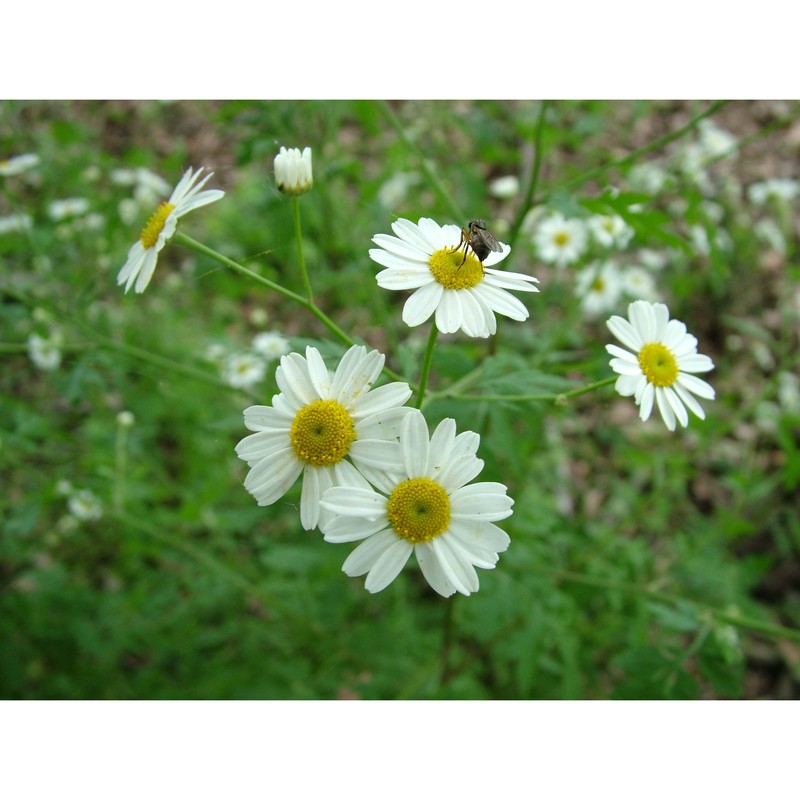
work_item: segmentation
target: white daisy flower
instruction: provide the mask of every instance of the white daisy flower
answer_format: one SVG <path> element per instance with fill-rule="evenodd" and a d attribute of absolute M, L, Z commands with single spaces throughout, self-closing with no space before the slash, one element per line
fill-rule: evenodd
<path fill-rule="evenodd" d="M 223 378 L 228 385 L 235 388 L 249 389 L 262 380 L 266 372 L 266 362 L 257 354 L 244 352 L 233 354 L 226 359 L 222 370 Z"/>
<path fill-rule="evenodd" d="M 57 369 L 61 363 L 61 351 L 60 347 L 61 343 L 60 336 L 57 335 L 51 338 L 46 338 L 34 333 L 28 337 L 28 356 L 37 368 L 46 371 Z"/>
<path fill-rule="evenodd" d="M 3 160 L 0 160 L 0 176 L 10 176 L 19 174 L 28 170 L 36 166 L 40 163 L 40 158 L 37 154 L 31 153 L 26 153 Z"/>
<path fill-rule="evenodd" d="M 587 220 L 587 225 L 595 239 L 599 244 L 605 247 L 616 247 L 623 250 L 629 243 L 634 234 L 634 230 L 618 215 L 594 215 Z"/>
<path fill-rule="evenodd" d="M 628 180 L 633 188 L 654 195 L 659 193 L 665 186 L 669 178 L 668 172 L 656 162 L 644 162 L 633 166 L 628 174 Z"/>
<path fill-rule="evenodd" d="M 575 291 L 580 300 L 580 306 L 583 312 L 589 316 L 594 317 L 605 313 L 615 308 L 622 290 L 622 286 L 618 267 L 611 261 L 602 262 L 595 262 L 584 269 L 577 275 Z"/>
<path fill-rule="evenodd" d="M 31 229 L 33 225 L 33 219 L 28 213 L 19 213 L 0 217 L 0 235 L 8 233 L 20 233 Z"/>
<path fill-rule="evenodd" d="M 255 432 L 238 443 L 236 453 L 251 468 L 243 484 L 261 506 L 271 505 L 286 493 L 302 472 L 301 523 L 306 530 L 311 530 L 327 518 L 318 505 L 323 492 L 334 485 L 369 487 L 368 481 L 380 480 L 381 470 L 396 468 L 399 458 L 396 440 L 402 417 L 411 410 L 404 406 L 412 392 L 406 383 L 390 383 L 375 389 L 371 388 L 383 368 L 385 357 L 376 350 L 368 352 L 363 346 L 353 346 L 345 353 L 334 373 L 327 369 L 318 350 L 308 346 L 305 358 L 296 352 L 283 356 L 276 372 L 276 381 L 281 393 L 273 397 L 272 406 L 253 405 L 244 411 L 245 427 Z"/>
<path fill-rule="evenodd" d="M 540 258 L 544 261 L 560 267 L 573 263 L 579 259 L 586 250 L 588 242 L 587 230 L 584 222 L 578 219 L 566 219 L 559 213 L 555 213 L 543 220 L 539 225 L 534 237 L 534 241 Z"/>
<path fill-rule="evenodd" d="M 640 419 L 648 420 L 655 402 L 668 429 L 675 430 L 677 420 L 685 428 L 688 424 L 687 408 L 700 418 L 705 419 L 704 411 L 693 395 L 712 400 L 716 394 L 711 386 L 691 373 L 703 373 L 714 369 L 714 364 L 709 357 L 697 353 L 697 339 L 688 333 L 684 324 L 677 320 L 670 320 L 667 305 L 639 300 L 628 306 L 628 320 L 614 315 L 607 322 L 609 329 L 632 353 L 613 344 L 606 345 L 606 349 L 613 357 L 609 366 L 620 375 L 614 388 L 624 397 L 634 396 L 636 404 L 640 407 Z"/>
<path fill-rule="evenodd" d="M 135 283 L 135 291 L 140 294 L 145 290 L 151 279 L 156 266 L 159 253 L 175 232 L 178 219 L 193 210 L 220 199 L 225 195 L 221 190 L 200 190 L 214 173 L 210 173 L 198 182 L 204 167 L 193 172 L 191 168 L 186 171 L 168 200 L 161 203 L 143 228 L 139 239 L 129 250 L 127 261 L 118 274 L 117 281 L 119 285 L 124 283 L 126 294 Z"/>
<path fill-rule="evenodd" d="M 658 300 L 658 294 L 655 281 L 652 275 L 644 268 L 640 266 L 630 266 L 622 271 L 621 275 L 622 291 L 631 297 L 637 299 L 653 301 Z"/>
<path fill-rule="evenodd" d="M 83 489 L 75 492 L 69 497 L 68 506 L 70 512 L 77 520 L 87 521 L 96 520 L 102 517 L 102 507 L 100 502 L 90 490 Z"/>
<path fill-rule="evenodd" d="M 475 566 L 491 570 L 510 543 L 508 535 L 492 523 L 511 516 L 513 502 L 503 484 L 491 482 L 468 483 L 480 473 L 484 462 L 475 456 L 479 442 L 479 434 L 469 431 L 457 435 L 454 419 L 443 419 L 430 438 L 424 416 L 415 409 L 402 422 L 399 438 L 398 471 L 385 477 L 377 489 L 343 486 L 330 489 L 323 495 L 322 506 L 336 516 L 322 529 L 326 541 L 339 543 L 363 540 L 344 562 L 343 571 L 351 577 L 367 574 L 365 588 L 374 594 L 388 586 L 400 572 L 413 552 L 425 578 L 435 591 L 446 598 L 457 591 L 467 596 L 480 588 Z"/>
<path fill-rule="evenodd" d="M 720 158 L 727 155 L 736 154 L 735 148 L 737 144 L 737 139 L 733 134 L 726 130 L 721 128 L 710 120 L 706 119 L 701 121 L 698 126 L 700 143 L 704 153 L 709 159 L 713 159 Z"/>
<path fill-rule="evenodd" d="M 312 161 L 312 152 L 310 147 L 305 147 L 302 152 L 297 148 L 291 148 L 281 147 L 279 153 L 274 160 L 275 177 L 277 188 L 282 192 L 288 195 L 300 195 L 311 189 L 313 184 Z"/>
<path fill-rule="evenodd" d="M 519 178 L 515 175 L 508 175 L 494 179 L 489 185 L 489 193 L 493 196 L 500 199 L 511 199 L 520 193 L 520 183 Z"/>
<path fill-rule="evenodd" d="M 47 211 L 48 215 L 52 220 L 57 221 L 84 214 L 89 210 L 90 205 L 88 199 L 80 197 L 72 197 L 52 201 L 48 204 Z"/>
<path fill-rule="evenodd" d="M 747 190 L 748 199 L 753 203 L 757 205 L 764 205 L 770 198 L 774 198 L 780 201 L 786 202 L 790 202 L 800 195 L 800 182 L 793 179 L 787 179 L 775 178 L 764 181 L 756 182 L 750 185 Z"/>
<path fill-rule="evenodd" d="M 485 338 L 497 331 L 495 312 L 521 322 L 530 314 L 521 302 L 506 290 L 537 292 L 538 279 L 523 274 L 490 269 L 510 254 L 510 247 L 500 242 L 501 252 L 490 252 L 482 264 L 469 247 L 465 258 L 463 247 L 459 248 L 461 229 L 454 225 L 441 226 L 431 219 L 421 218 L 417 224 L 402 218 L 391 224 L 395 235 L 378 234 L 372 239 L 381 249 L 370 249 L 371 259 L 386 268 L 377 274 L 378 285 L 389 290 L 415 290 L 406 302 L 402 314 L 403 321 L 411 327 L 422 324 L 434 314 L 436 327 L 443 333 L 453 333 L 462 329 L 468 336 Z"/>
<path fill-rule="evenodd" d="M 275 360 L 290 352 L 290 344 L 286 338 L 276 332 L 267 331 L 259 333 L 253 338 L 252 345 L 252 349 L 267 360 Z"/>

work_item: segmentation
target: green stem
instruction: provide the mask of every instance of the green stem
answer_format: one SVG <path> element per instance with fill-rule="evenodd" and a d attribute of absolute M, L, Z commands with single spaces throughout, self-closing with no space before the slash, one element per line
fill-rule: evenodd
<path fill-rule="evenodd" d="M 386 101 L 381 101 L 380 106 L 381 111 L 392 126 L 397 132 L 407 148 L 415 155 L 424 174 L 440 198 L 450 209 L 456 220 L 461 224 L 468 218 L 449 193 L 430 165 L 424 154 L 419 149 L 414 141 L 410 138 L 403 125 Z"/>
<path fill-rule="evenodd" d="M 316 306 L 312 300 L 304 297 L 260 275 L 184 234 L 176 233 L 174 237 L 175 241 L 212 259 L 286 297 L 296 303 L 317 318 L 327 329 L 348 346 L 352 346 L 357 343 L 320 309 Z M 403 377 L 384 366 L 383 373 L 395 381 L 404 381 Z"/>
<path fill-rule="evenodd" d="M 624 157 L 608 162 L 583 173 L 552 188 L 536 199 L 532 205 L 542 204 L 557 191 L 571 190 L 595 178 L 612 169 L 625 166 L 635 161 L 641 156 L 660 149 L 671 142 L 683 136 L 697 126 L 700 121 L 715 114 L 719 110 L 733 101 L 727 100 L 719 100 L 711 104 L 707 109 L 693 117 L 685 126 L 662 137 L 636 150 Z"/>
<path fill-rule="evenodd" d="M 601 388 L 616 382 L 618 376 L 615 375 L 566 392 L 541 394 L 481 394 L 473 395 L 461 394 L 450 389 L 436 393 L 437 398 L 445 397 L 462 401 L 483 402 L 483 401 L 500 402 L 504 401 L 511 402 L 551 401 L 557 403 L 562 403 L 566 400 Z"/>
<path fill-rule="evenodd" d="M 450 657 L 454 636 L 454 612 L 456 596 L 447 599 L 443 625 L 442 664 L 441 665 L 441 681 L 443 685 L 448 684 L 452 676 L 452 672 L 450 664 Z"/>
<path fill-rule="evenodd" d="M 415 400 L 415 407 L 419 409 L 422 405 L 427 384 L 433 354 L 439 331 L 434 321 L 429 336 L 424 357 L 417 393 Z"/>
<path fill-rule="evenodd" d="M 292 204 L 294 227 L 298 253 L 299 264 L 303 281 L 305 287 L 307 300 L 309 305 L 313 304 L 313 298 L 312 291 L 307 271 L 303 253 L 301 227 L 301 223 L 299 205 L 299 197 L 293 195 L 292 200 Z"/>
<path fill-rule="evenodd" d="M 518 210 L 517 215 L 511 227 L 509 238 L 509 245 L 513 248 L 525 218 L 532 207 L 538 183 L 542 159 L 542 148 L 541 143 L 548 100 L 542 100 L 534 134 L 534 157 L 529 181 L 524 199 Z"/>
<path fill-rule="evenodd" d="M 117 514 L 122 513 L 124 504 L 127 466 L 127 451 L 128 427 L 118 423 L 115 444 L 115 465 L 113 495 L 113 505 Z"/>

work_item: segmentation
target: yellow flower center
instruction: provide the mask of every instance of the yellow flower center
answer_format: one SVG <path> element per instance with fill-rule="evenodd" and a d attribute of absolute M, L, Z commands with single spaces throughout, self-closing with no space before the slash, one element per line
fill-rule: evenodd
<path fill-rule="evenodd" d="M 570 237 L 568 231 L 560 231 L 554 235 L 553 240 L 557 246 L 562 247 L 566 245 L 569 241 Z"/>
<path fill-rule="evenodd" d="M 464 289 L 471 288 L 480 283 L 484 275 L 483 267 L 481 263 L 469 249 L 465 260 L 463 249 L 454 250 L 446 248 L 438 250 L 431 255 L 429 261 L 429 266 L 434 277 L 445 289 Z"/>
<path fill-rule="evenodd" d="M 595 277 L 589 289 L 594 292 L 602 292 L 605 287 L 605 283 L 603 278 L 599 277 Z"/>
<path fill-rule="evenodd" d="M 671 386 L 677 379 L 679 372 L 678 366 L 675 358 L 671 351 L 664 345 L 660 343 L 649 343 L 642 347 L 638 355 L 639 363 L 643 373 L 649 382 L 658 387 Z"/>
<path fill-rule="evenodd" d="M 337 400 L 317 400 L 300 409 L 295 416 L 290 433 L 290 441 L 297 457 L 307 464 L 317 467 L 334 465 L 344 458 L 356 436 L 353 421 L 346 409 Z"/>
<path fill-rule="evenodd" d="M 387 507 L 388 519 L 396 534 L 413 544 L 425 542 L 429 542 L 446 531 L 450 522 L 450 500 L 443 487 L 431 479 L 422 477 L 409 479 L 397 485 L 388 500 Z"/>
<path fill-rule="evenodd" d="M 613 233 L 615 228 L 615 224 L 613 219 L 609 217 L 606 217 L 603 222 L 603 226 L 605 230 L 609 233 Z"/>
<path fill-rule="evenodd" d="M 149 219 L 142 230 L 140 236 L 140 240 L 145 249 L 147 249 L 155 245 L 161 232 L 162 232 L 165 222 L 170 213 L 174 210 L 175 205 L 165 201 L 163 201 Z"/>

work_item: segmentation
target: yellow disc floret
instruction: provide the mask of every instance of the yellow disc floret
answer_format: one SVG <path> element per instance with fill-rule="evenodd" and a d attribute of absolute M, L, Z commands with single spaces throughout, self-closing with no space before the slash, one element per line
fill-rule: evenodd
<path fill-rule="evenodd" d="M 174 210 L 175 205 L 165 201 L 163 201 L 149 219 L 140 234 L 140 241 L 145 249 L 149 248 L 155 245 L 161 232 L 162 232 L 165 222 L 170 213 Z"/>
<path fill-rule="evenodd" d="M 676 359 L 670 350 L 664 345 L 660 343 L 650 343 L 643 346 L 638 355 L 639 363 L 643 373 L 649 382 L 657 387 L 671 386 L 678 378 L 679 370 Z"/>
<path fill-rule="evenodd" d="M 413 544 L 428 542 L 446 531 L 450 522 L 450 500 L 443 487 L 431 479 L 422 477 L 409 479 L 397 485 L 387 502 L 387 513 L 388 519 L 396 534 Z"/>
<path fill-rule="evenodd" d="M 469 289 L 480 283 L 484 275 L 483 267 L 481 263 L 472 252 L 468 252 L 465 260 L 463 247 L 455 250 L 446 248 L 438 250 L 431 255 L 429 261 L 429 266 L 436 281 L 446 289 Z"/>
<path fill-rule="evenodd" d="M 346 409 L 337 400 L 317 400 L 300 409 L 295 416 L 290 433 L 290 441 L 295 453 L 299 459 L 309 465 L 317 467 L 331 466 L 342 460 L 347 454 L 351 444 L 357 439 L 353 421 Z"/>

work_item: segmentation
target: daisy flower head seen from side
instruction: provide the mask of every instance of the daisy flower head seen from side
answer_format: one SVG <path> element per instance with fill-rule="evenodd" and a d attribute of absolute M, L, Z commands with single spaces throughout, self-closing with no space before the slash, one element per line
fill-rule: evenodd
<path fill-rule="evenodd" d="M 313 185 L 312 152 L 310 147 L 305 147 L 302 151 L 298 148 L 291 148 L 281 147 L 279 153 L 274 160 L 275 179 L 277 187 L 282 193 L 292 196 L 300 195 L 310 190 Z"/>
<path fill-rule="evenodd" d="M 524 274 L 491 269 L 510 253 L 510 246 L 498 242 L 499 252 L 490 252 L 482 263 L 470 247 L 460 246 L 463 231 L 456 225 L 440 225 L 431 219 L 421 218 L 417 224 L 402 218 L 392 223 L 393 235 L 377 234 L 372 241 L 380 247 L 369 251 L 372 260 L 385 268 L 376 275 L 378 285 L 388 290 L 413 291 L 403 307 L 402 320 L 411 327 L 419 326 L 434 315 L 436 327 L 441 333 L 454 333 L 460 330 L 470 337 L 485 338 L 497 332 L 495 313 L 523 322 L 529 315 L 527 308 L 507 290 L 537 292 L 538 279 Z"/>
<path fill-rule="evenodd" d="M 444 419 L 430 436 L 423 414 L 415 409 L 403 419 L 399 437 L 400 455 L 395 473 L 384 473 L 384 481 L 375 484 L 377 489 L 346 486 L 331 488 L 323 495 L 322 506 L 334 514 L 333 520 L 323 528 L 324 540 L 336 543 L 361 541 L 344 562 L 343 571 L 351 577 L 367 574 L 365 588 L 372 593 L 381 591 L 397 577 L 413 552 L 426 581 L 440 595 L 448 597 L 457 592 L 467 595 L 480 589 L 475 566 L 492 570 L 510 542 L 508 535 L 493 523 L 511 516 L 513 502 L 503 484 L 492 482 L 469 483 L 482 471 L 483 461 L 475 456 L 479 442 L 479 435 L 469 430 L 457 435 L 454 419 Z"/>
<path fill-rule="evenodd" d="M 271 505 L 287 493 L 301 473 L 303 477 L 300 510 L 303 529 L 310 530 L 326 522 L 326 513 L 320 510 L 320 498 L 325 490 L 336 485 L 369 487 L 368 481 L 380 480 L 382 470 L 397 468 L 398 456 L 396 439 L 403 416 L 411 410 L 404 405 L 412 393 L 407 383 L 394 382 L 372 389 L 386 358 L 376 350 L 368 352 L 364 346 L 353 346 L 344 355 L 334 371 L 328 370 L 318 350 L 309 346 L 304 357 L 296 352 L 283 356 L 276 371 L 276 381 L 281 393 L 273 397 L 271 406 L 254 405 L 244 411 L 244 425 L 253 432 L 238 443 L 235 453 L 251 467 L 243 484 L 261 506 Z"/>
<path fill-rule="evenodd" d="M 710 357 L 697 353 L 697 339 L 688 332 L 683 322 L 669 319 L 669 310 L 665 304 L 638 300 L 628 306 L 628 320 L 614 315 L 606 322 L 610 332 L 630 350 L 612 344 L 606 345 L 606 349 L 613 357 L 609 365 L 619 376 L 614 387 L 623 397 L 633 396 L 643 421 L 649 418 L 655 401 L 667 429 L 674 431 L 678 422 L 685 428 L 688 424 L 687 408 L 702 420 L 705 414 L 695 395 L 705 399 L 715 399 L 715 391 L 709 384 L 692 373 L 706 373 L 715 367 Z"/>
<path fill-rule="evenodd" d="M 188 168 L 168 199 L 160 204 L 142 229 L 139 239 L 129 250 L 127 261 L 118 274 L 117 281 L 119 285 L 125 284 L 126 294 L 133 285 L 136 293 L 142 293 L 149 284 L 155 269 L 159 253 L 175 232 L 178 220 L 189 212 L 222 198 L 225 192 L 219 190 L 201 190 L 214 173 L 209 173 L 200 180 L 204 167 L 194 171 Z"/>

